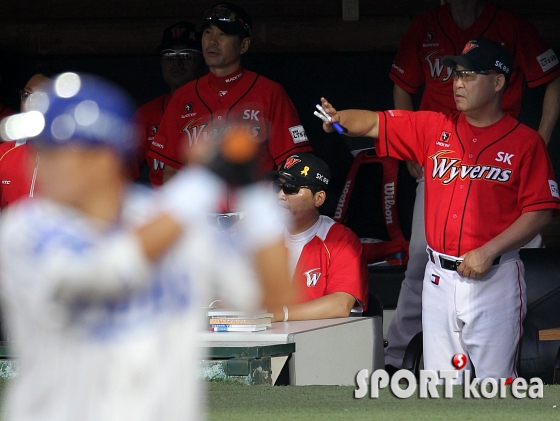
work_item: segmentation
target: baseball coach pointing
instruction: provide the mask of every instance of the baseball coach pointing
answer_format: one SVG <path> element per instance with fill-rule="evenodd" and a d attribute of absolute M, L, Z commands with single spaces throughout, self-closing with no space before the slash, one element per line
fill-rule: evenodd
<path fill-rule="evenodd" d="M 349 135 L 375 137 L 376 153 L 417 162 L 425 167 L 426 187 L 425 220 L 429 259 L 425 271 L 422 301 L 422 322 L 424 334 L 424 367 L 430 370 L 454 369 L 451 358 L 458 353 L 466 354 L 469 360 L 466 369 L 474 367 L 478 378 L 517 378 L 515 363 L 526 307 L 524 269 L 517 250 L 531 239 L 551 220 L 554 210 L 560 209 L 559 193 L 544 141 L 538 133 L 503 113 L 501 102 L 512 68 L 512 56 L 501 44 L 482 38 L 478 38 L 468 42 L 460 56 L 445 56 L 443 63 L 453 68 L 453 93 L 458 112 L 449 114 L 395 110 L 376 112 L 361 110 L 347 110 L 338 112 L 323 98 L 322 105 L 335 121 L 348 128 Z M 333 131 L 330 123 L 324 123 L 324 130 Z"/>

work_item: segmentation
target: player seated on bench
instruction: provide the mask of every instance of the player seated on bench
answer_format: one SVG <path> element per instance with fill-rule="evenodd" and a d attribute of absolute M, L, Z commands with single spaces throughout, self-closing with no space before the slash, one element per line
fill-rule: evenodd
<path fill-rule="evenodd" d="M 284 230 L 284 237 L 297 303 L 268 310 L 274 314 L 273 321 L 303 320 L 348 317 L 351 313 L 359 316 L 366 308 L 368 292 L 368 276 L 366 263 L 362 256 L 362 246 L 358 238 L 350 229 L 326 216 L 320 214 L 319 208 L 325 202 L 330 176 L 330 171 L 326 163 L 311 154 L 297 153 L 289 157 L 280 165 L 279 170 L 266 173 L 265 179 L 273 182 L 273 189 L 277 193 L 279 209 L 284 212 L 291 222 Z"/>

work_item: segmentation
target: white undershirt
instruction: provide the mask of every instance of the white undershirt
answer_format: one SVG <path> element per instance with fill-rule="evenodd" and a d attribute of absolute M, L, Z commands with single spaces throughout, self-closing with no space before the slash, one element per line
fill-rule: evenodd
<path fill-rule="evenodd" d="M 296 234 L 290 234 L 286 227 L 284 230 L 284 241 L 285 245 L 288 250 L 288 262 L 291 278 L 294 275 L 296 267 L 304 246 L 312 240 L 314 236 L 318 236 L 324 240 L 329 229 L 335 223 L 332 219 L 321 214 L 315 224 L 303 232 Z"/>

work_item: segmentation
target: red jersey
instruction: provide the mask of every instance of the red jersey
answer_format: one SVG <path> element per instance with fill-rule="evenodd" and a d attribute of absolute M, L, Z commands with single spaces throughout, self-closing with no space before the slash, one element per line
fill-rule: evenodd
<path fill-rule="evenodd" d="M 381 156 L 389 155 L 399 159 L 415 161 L 424 166 L 425 188 L 425 230 L 428 245 L 439 252 L 458 257 L 467 252 L 481 246 L 505 230 L 523 213 L 546 209 L 560 209 L 560 198 L 551 163 L 543 139 L 533 130 L 506 115 L 496 123 L 485 128 L 472 127 L 467 121 L 463 113 L 445 114 L 426 111 L 414 112 L 392 110 L 379 113 L 379 138 L 375 140 L 376 152 Z"/>
<path fill-rule="evenodd" d="M 16 142 L 6 142 L 12 146 L 0 156 L 0 209 L 4 209 L 9 205 L 21 198 L 28 197 L 33 197 L 35 193 L 35 184 L 36 172 L 38 168 L 36 159 L 31 175 L 28 170 L 29 161 L 37 154 L 31 151 L 27 143 L 16 145 Z"/>
<path fill-rule="evenodd" d="M 414 20 L 401 42 L 390 73 L 393 82 L 408 93 L 416 93 L 422 85 L 426 86 L 423 94 L 420 109 L 447 113 L 456 108 L 453 96 L 451 68 L 441 65 L 442 57 L 450 55 L 460 55 L 467 41 L 481 36 L 501 43 L 513 53 L 514 65 L 508 87 L 503 96 L 503 110 L 514 118 L 519 114 L 524 84 L 525 80 L 531 88 L 548 82 L 560 76 L 560 65 L 556 54 L 543 41 L 535 28 L 523 18 L 492 3 L 485 3 L 480 17 L 468 28 L 464 30 L 458 27 L 453 20 L 449 4 L 438 7 L 421 15 Z"/>
<path fill-rule="evenodd" d="M 15 141 L 0 141 L 0 160 L 1 160 L 4 154 L 11 149 L 16 146 L 17 146 L 21 145 Z"/>
<path fill-rule="evenodd" d="M 293 103 L 280 85 L 256 73 L 243 69 L 240 78 L 226 94 L 217 92 L 209 85 L 210 73 L 179 88 L 174 94 L 162 119 L 155 138 L 152 142 L 148 156 L 178 169 L 186 163 L 184 150 L 200 141 L 205 141 L 213 134 L 218 133 L 226 127 L 243 127 L 260 144 L 261 150 L 258 156 L 259 162 L 259 175 L 275 169 L 290 155 L 297 152 L 307 152 L 311 150 L 308 140 Z"/>
<path fill-rule="evenodd" d="M 320 216 L 318 222 L 303 233 L 292 235 L 286 231 L 285 242 L 289 252 L 289 258 L 295 268 L 293 279 L 293 284 L 298 294 L 297 302 L 305 302 L 337 292 L 345 292 L 355 297 L 358 301 L 354 307 L 366 309 L 368 293 L 368 275 L 366 263 L 362 256 L 362 246 L 358 238 L 350 229 L 326 216 Z"/>
<path fill-rule="evenodd" d="M 147 154 L 158 130 L 159 125 L 165 110 L 170 101 L 172 94 L 168 93 L 157 98 L 143 105 L 138 109 L 133 118 L 139 127 L 140 136 L 138 160 L 140 167 L 147 163 L 149 166 L 149 177 L 150 183 L 154 186 L 158 186 L 162 185 L 163 162 L 153 158 L 147 158 Z M 140 177 L 139 168 L 137 168 L 132 178 L 136 178 Z"/>

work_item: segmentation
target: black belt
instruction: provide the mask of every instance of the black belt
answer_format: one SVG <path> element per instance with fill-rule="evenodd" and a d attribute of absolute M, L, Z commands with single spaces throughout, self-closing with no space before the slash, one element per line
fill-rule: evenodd
<path fill-rule="evenodd" d="M 212 225 L 217 226 L 219 230 L 227 230 L 246 215 L 242 212 L 237 212 L 235 213 L 213 214 L 207 216 L 208 222 Z"/>
<path fill-rule="evenodd" d="M 441 268 L 448 270 L 457 271 L 458 266 L 460 265 L 463 259 L 454 258 L 450 258 L 439 255 L 439 259 Z M 435 264 L 435 257 L 431 249 L 429 248 L 427 250 L 431 261 Z M 500 255 L 494 259 L 492 265 L 498 265 L 502 256 Z"/>

